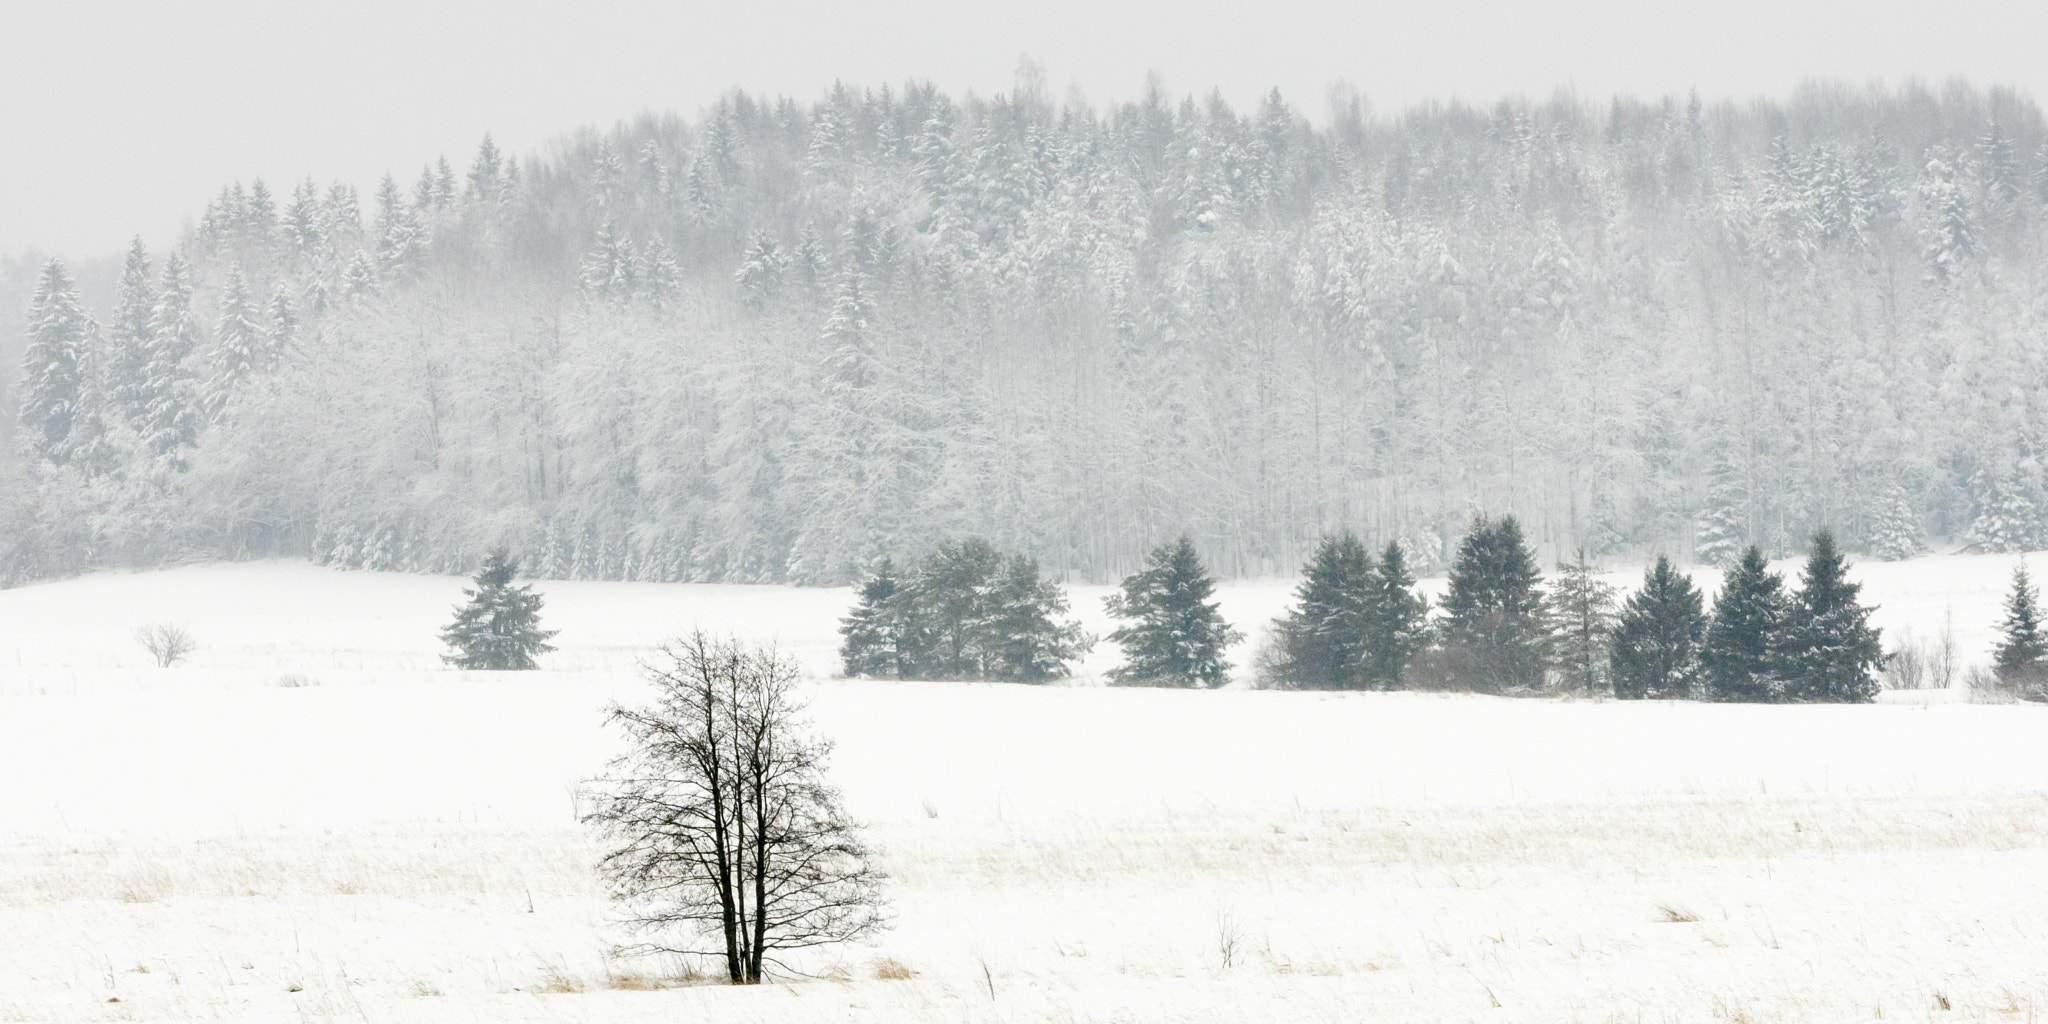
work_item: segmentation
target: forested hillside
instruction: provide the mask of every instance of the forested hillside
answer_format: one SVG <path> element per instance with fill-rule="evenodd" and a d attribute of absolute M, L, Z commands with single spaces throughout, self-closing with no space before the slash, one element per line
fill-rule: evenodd
<path fill-rule="evenodd" d="M 969 533 L 1092 581 L 1136 568 L 1148 548 L 1184 532 L 1225 576 L 1292 570 L 1324 533 L 1346 527 L 1440 567 L 1473 512 L 1516 513 L 1539 547 L 1726 560 L 1751 540 L 1785 555 L 1826 524 L 1855 552 L 1904 558 L 1933 538 L 2011 551 L 2048 533 L 2040 449 L 2048 437 L 2048 143 L 2035 105 L 1999 91 L 1810 87 L 1782 102 L 1706 105 L 1690 100 L 1435 105 L 1378 117 L 1341 93 L 1315 125 L 1277 94 L 1251 110 L 1159 94 L 1106 109 L 1053 101 L 1028 82 L 1010 96 L 948 96 L 928 86 L 835 90 L 812 104 L 732 94 L 698 118 L 647 118 L 515 159 L 490 145 L 359 193 L 347 184 L 230 185 L 177 252 L 134 251 L 112 308 L 76 304 L 62 267 L 43 267 L 31 313 L 14 451 L 0 458 L 0 578 L 20 580 L 100 565 L 283 554 L 369 568 L 464 571 L 500 542 L 542 577 L 843 583 L 880 554 L 911 555 Z"/>

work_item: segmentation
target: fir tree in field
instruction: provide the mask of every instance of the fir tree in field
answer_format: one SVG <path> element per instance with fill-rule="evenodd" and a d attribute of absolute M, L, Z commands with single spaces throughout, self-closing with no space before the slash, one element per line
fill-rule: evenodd
<path fill-rule="evenodd" d="M 237 387 L 260 367 L 268 365 L 267 344 L 257 311 L 238 264 L 229 269 L 221 300 L 220 316 L 215 332 L 210 375 L 205 385 L 204 402 L 208 417 L 216 421 L 224 414 Z"/>
<path fill-rule="evenodd" d="M 1104 598 L 1110 616 L 1136 621 L 1109 634 L 1109 639 L 1125 648 L 1125 662 L 1107 674 L 1116 684 L 1202 688 L 1214 688 L 1226 682 L 1229 664 L 1222 655 L 1229 646 L 1243 639 L 1243 634 L 1230 628 L 1217 612 L 1218 604 L 1209 601 L 1216 584 L 1202 563 L 1186 535 L 1147 553 L 1146 568 L 1123 579 L 1122 592 Z"/>
<path fill-rule="evenodd" d="M 1388 542 L 1373 569 L 1367 594 L 1366 629 L 1361 680 L 1368 689 L 1391 690 L 1401 688 L 1407 664 L 1425 644 L 1427 637 L 1427 599 L 1415 591 L 1416 580 L 1408 568 L 1405 551 L 1398 542 Z"/>
<path fill-rule="evenodd" d="M 503 547 L 490 551 L 483 566 L 474 579 L 475 589 L 464 588 L 469 602 L 458 608 L 455 621 L 441 632 L 441 638 L 455 652 L 443 657 L 444 662 L 465 670 L 530 670 L 538 667 L 534 657 L 555 650 L 545 642 L 557 632 L 540 629 L 538 615 L 544 598 L 532 592 L 531 586 L 513 586 L 518 566 Z"/>
<path fill-rule="evenodd" d="M 1353 533 L 1347 532 L 1323 537 L 1296 591 L 1297 606 L 1274 625 L 1275 660 L 1268 667 L 1274 683 L 1291 688 L 1320 689 L 1354 689 L 1363 685 L 1366 665 L 1366 641 L 1374 600 L 1374 567 L 1371 553 Z"/>
<path fill-rule="evenodd" d="M 1706 628 L 1702 596 L 1686 575 L 1677 571 L 1667 557 L 1661 555 L 1646 573 L 1643 585 L 1624 604 L 1615 625 L 1611 644 L 1610 671 L 1616 696 L 1625 699 L 1691 699 L 1700 673 L 1700 649 Z"/>
<path fill-rule="evenodd" d="M 1482 515 L 1476 518 L 1460 544 L 1449 574 L 1449 585 L 1442 603 L 1446 652 L 1457 681 L 1483 693 L 1535 688 L 1543 683 L 1546 663 L 1545 596 L 1537 584 L 1540 577 L 1533 554 L 1524 541 L 1517 519 L 1511 515 L 1493 521 Z"/>
<path fill-rule="evenodd" d="M 1020 555 L 1006 558 L 984 539 L 968 538 L 942 542 L 909 573 L 897 578 L 886 561 L 863 587 L 861 604 L 842 623 L 842 657 L 849 674 L 890 675 L 910 679 L 1042 681 L 1066 676 L 1071 662 L 1095 642 L 1076 622 L 1059 620 L 1069 609 L 1063 587 L 1041 576 L 1036 560 Z"/>
<path fill-rule="evenodd" d="M 1079 622 L 1058 620 L 1070 608 L 1062 586 L 1041 576 L 1037 560 L 1021 554 L 1011 556 L 998 580 L 985 678 L 1022 682 L 1041 682 L 1070 676 L 1069 664 L 1093 646 L 1094 638 L 1082 630 Z"/>
<path fill-rule="evenodd" d="M 904 644 L 905 623 L 899 609 L 903 596 L 892 560 L 885 557 L 876 564 L 873 571 L 859 588 L 859 603 L 841 622 L 839 631 L 844 639 L 840 650 L 845 674 L 850 677 L 885 678 L 904 678 L 909 675 Z"/>
<path fill-rule="evenodd" d="M 61 261 L 52 259 L 43 267 L 29 310 L 29 341 L 23 357 L 23 373 L 18 412 L 25 447 L 35 457 L 59 465 L 69 462 L 79 439 L 72 436 L 88 382 L 84 378 L 91 321 L 80 304 L 73 281 Z"/>
<path fill-rule="evenodd" d="M 2041 681 L 2048 672 L 2048 634 L 2041 623 L 2040 592 L 2032 582 L 2025 564 L 2021 563 L 2014 568 L 2011 588 L 2005 600 L 2004 616 L 2000 624 L 2000 639 L 1993 652 L 1994 670 L 2000 682 L 2009 687 L 2023 686 Z"/>
<path fill-rule="evenodd" d="M 1778 698 L 1775 655 L 1786 610 L 1782 575 L 1770 572 L 1761 550 L 1753 545 L 1744 551 L 1740 560 L 1725 572 L 1701 653 L 1708 699 L 1729 702 L 1767 702 Z"/>
<path fill-rule="evenodd" d="M 1798 591 L 1792 596 L 1778 659 L 1788 700 L 1839 703 L 1869 702 L 1880 688 L 1874 673 L 1883 658 L 1879 631 L 1867 623 L 1873 609 L 1856 603 L 1861 586 L 1848 580 L 1846 564 L 1827 528 L 1816 532 Z"/>
<path fill-rule="evenodd" d="M 1552 584 L 1548 604 L 1554 651 L 1567 689 L 1579 693 L 1595 693 L 1608 691 L 1608 648 L 1616 617 L 1616 589 L 1598 577 L 1599 567 L 1589 562 L 1584 549 L 1578 549 L 1574 562 L 1557 564 L 1558 575 Z"/>

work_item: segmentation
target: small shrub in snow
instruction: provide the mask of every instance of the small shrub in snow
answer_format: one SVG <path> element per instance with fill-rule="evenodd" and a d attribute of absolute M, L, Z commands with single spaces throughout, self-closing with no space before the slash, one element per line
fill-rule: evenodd
<path fill-rule="evenodd" d="M 152 656 L 158 666 L 166 668 L 173 666 L 196 649 L 196 644 L 184 626 L 166 622 L 160 622 L 139 627 L 135 632 L 136 641 Z"/>

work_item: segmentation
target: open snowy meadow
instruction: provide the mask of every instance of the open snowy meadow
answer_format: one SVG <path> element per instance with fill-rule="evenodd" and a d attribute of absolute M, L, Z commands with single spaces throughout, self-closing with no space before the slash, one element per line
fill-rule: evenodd
<path fill-rule="evenodd" d="M 1100 644 L 1070 686 L 875 682 L 832 679 L 848 590 L 611 583 L 539 583 L 559 649 L 537 673 L 465 673 L 442 668 L 438 640 L 464 581 L 263 562 L 112 574 L 0 591 L 0 1020 L 465 1021 L 2033 1021 L 2048 999 L 2048 705 L 1965 703 L 1946 693 L 1891 693 L 1877 706 L 1754 706 L 1502 699 L 1456 695 L 1141 691 L 1096 685 L 1119 652 Z M 634 666 L 661 639 L 692 627 L 776 640 L 813 674 L 811 720 L 838 743 L 832 769 L 880 852 L 895 924 L 874 942 L 818 954 L 776 984 L 747 989 L 688 982 L 689 963 L 612 958 L 618 932 L 593 867 L 599 848 L 578 824 L 582 786 L 619 746 L 600 721 L 606 704 L 647 695 Z M 1985 661 L 2013 556 L 1946 556 L 1855 568 L 1886 635 L 1952 632 L 1967 661 Z M 1223 584 L 1223 614 L 1255 637 L 1290 599 L 1288 580 Z M 132 632 L 157 621 L 184 625 L 199 646 L 183 665 L 155 668 Z M 1105 587 L 1073 587 L 1074 612 L 1100 634 Z"/>

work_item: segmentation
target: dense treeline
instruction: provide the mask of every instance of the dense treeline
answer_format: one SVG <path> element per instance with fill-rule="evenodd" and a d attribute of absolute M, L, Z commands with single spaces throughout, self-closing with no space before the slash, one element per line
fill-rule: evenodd
<path fill-rule="evenodd" d="M 542 577 L 842 583 L 884 552 L 928 552 L 945 536 L 981 535 L 1058 573 L 1107 580 L 1134 569 L 1147 539 L 1182 529 L 1224 576 L 1292 570 L 1326 533 L 1396 540 L 1417 572 L 1444 566 L 1472 508 L 1514 511 L 1540 551 L 1680 552 L 1725 565 L 1751 544 L 1781 556 L 1823 524 L 1872 557 L 1906 557 L 1937 536 L 2006 551 L 2042 540 L 2048 353 L 2038 311 L 2048 230 L 2048 140 L 2038 108 L 2004 91 L 1808 87 L 1783 102 L 1701 104 L 1691 100 L 1428 105 L 1387 117 L 1343 97 L 1319 127 L 1276 94 L 1249 110 L 1159 93 L 1105 108 L 1055 104 L 1029 79 L 1002 97 L 839 87 L 812 104 L 731 94 L 698 118 L 647 118 L 514 160 L 492 147 L 376 187 L 230 185 L 175 252 L 132 251 L 112 307 L 85 310 L 60 265 L 46 268 L 33 300 L 14 451 L 0 459 L 0 579 L 184 557 L 297 554 L 344 566 L 455 572 L 500 543 Z"/>

